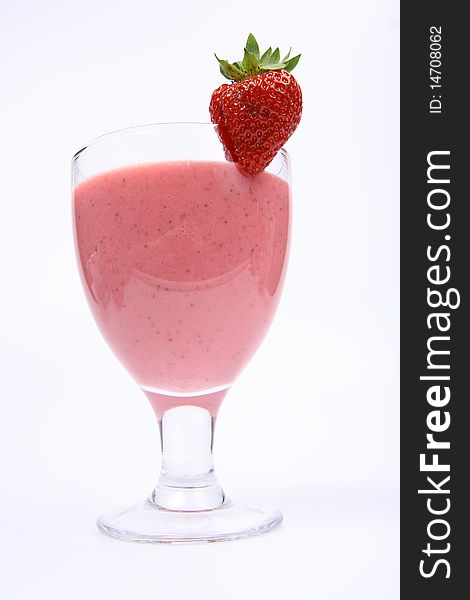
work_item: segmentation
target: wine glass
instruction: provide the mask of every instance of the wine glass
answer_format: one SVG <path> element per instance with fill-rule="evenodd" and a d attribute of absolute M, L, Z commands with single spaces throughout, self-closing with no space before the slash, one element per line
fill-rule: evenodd
<path fill-rule="evenodd" d="M 231 385 L 259 346 L 275 314 L 284 277 L 289 242 L 290 214 L 289 160 L 285 149 L 279 152 L 266 171 L 253 178 L 243 175 L 235 163 L 227 162 L 214 125 L 207 123 L 164 123 L 125 129 L 95 139 L 73 156 L 72 167 L 74 233 L 80 273 L 87 300 L 101 332 L 111 349 L 148 397 L 159 424 L 162 451 L 160 476 L 154 491 L 145 502 L 101 516 L 97 523 L 100 530 L 118 539 L 148 542 L 220 541 L 258 535 L 272 530 L 283 520 L 280 511 L 258 503 L 243 504 L 232 502 L 220 487 L 214 471 L 212 453 L 213 432 L 218 409 Z"/>

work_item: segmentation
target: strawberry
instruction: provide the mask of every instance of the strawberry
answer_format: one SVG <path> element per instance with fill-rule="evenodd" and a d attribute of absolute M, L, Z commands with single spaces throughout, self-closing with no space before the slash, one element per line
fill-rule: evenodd
<path fill-rule="evenodd" d="M 270 48 L 261 55 L 255 38 L 251 33 L 247 40 L 243 60 L 232 64 L 217 57 L 221 73 L 233 83 L 222 85 L 213 92 L 209 109 L 212 122 L 216 124 L 218 136 L 224 147 L 227 160 L 235 161 L 245 175 L 254 176 L 264 170 L 294 131 L 300 122 L 302 107 L 302 96 L 300 87 L 290 72 L 298 63 L 300 55 L 290 58 L 290 51 L 281 62 L 279 48 L 274 51 Z"/>

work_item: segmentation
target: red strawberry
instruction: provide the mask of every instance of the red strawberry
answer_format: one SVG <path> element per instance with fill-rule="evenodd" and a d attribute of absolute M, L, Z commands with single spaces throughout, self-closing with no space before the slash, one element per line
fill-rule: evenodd
<path fill-rule="evenodd" d="M 298 83 L 290 73 L 300 59 L 300 55 L 289 60 L 290 52 L 281 62 L 278 48 L 273 52 L 270 47 L 260 58 L 259 47 L 254 37 L 251 33 L 248 38 L 243 61 L 231 64 L 226 61 L 218 59 L 222 74 L 233 82 L 229 84 L 224 84 L 213 92 L 209 109 L 212 122 L 216 124 L 219 137 L 224 147 L 226 158 L 237 163 L 245 174 L 253 176 L 264 170 L 294 131 L 300 122 L 302 107 L 302 95 Z"/>

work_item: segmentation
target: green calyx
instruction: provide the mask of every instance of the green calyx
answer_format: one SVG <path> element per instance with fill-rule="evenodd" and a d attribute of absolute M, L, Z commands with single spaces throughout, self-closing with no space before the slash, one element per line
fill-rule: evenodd
<path fill-rule="evenodd" d="M 250 33 L 247 39 L 245 47 L 243 60 L 232 63 L 220 59 L 215 55 L 219 65 L 220 71 L 224 77 L 232 81 L 240 81 L 254 75 L 261 74 L 269 71 L 280 70 L 292 71 L 299 61 L 301 55 L 290 58 L 291 49 L 281 61 L 279 47 L 274 50 L 270 47 L 261 55 L 258 44 L 254 36 Z"/>

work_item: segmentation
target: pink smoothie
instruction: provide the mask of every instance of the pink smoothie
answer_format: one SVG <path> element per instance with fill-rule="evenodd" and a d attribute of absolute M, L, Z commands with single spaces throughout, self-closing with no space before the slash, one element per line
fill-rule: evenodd
<path fill-rule="evenodd" d="M 289 186 L 282 178 L 264 172 L 252 180 L 240 174 L 233 164 L 221 162 L 175 162 L 132 166 L 85 179 L 74 189 L 74 211 L 77 246 L 84 284 L 92 311 L 104 337 L 122 363 L 146 392 L 158 412 L 176 404 L 196 404 L 207 407 L 214 415 L 225 392 L 258 347 L 269 326 L 278 302 L 286 260 L 289 225 Z"/>

